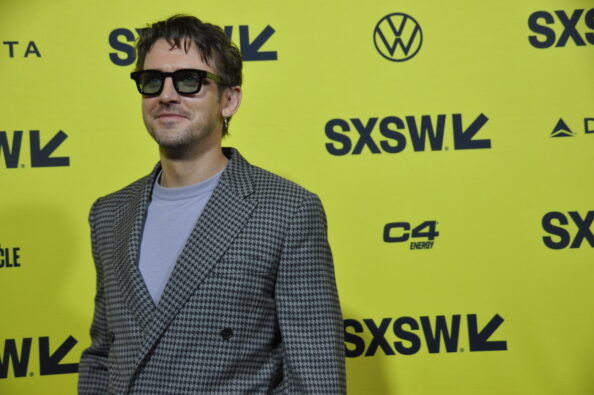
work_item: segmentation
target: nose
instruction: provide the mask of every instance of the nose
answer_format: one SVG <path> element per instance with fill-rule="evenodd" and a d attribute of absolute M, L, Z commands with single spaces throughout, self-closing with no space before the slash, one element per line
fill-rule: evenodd
<path fill-rule="evenodd" d="M 167 76 L 163 83 L 164 85 L 161 93 L 159 96 L 159 100 L 164 103 L 179 102 L 180 96 L 173 85 L 173 81 L 171 76 Z"/>

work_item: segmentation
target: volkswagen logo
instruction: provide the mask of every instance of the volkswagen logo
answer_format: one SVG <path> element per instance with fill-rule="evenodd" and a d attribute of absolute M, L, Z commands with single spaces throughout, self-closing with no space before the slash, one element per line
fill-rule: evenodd
<path fill-rule="evenodd" d="M 377 50 L 383 57 L 391 61 L 399 62 L 408 60 L 416 55 L 420 49 L 422 44 L 422 31 L 417 21 L 409 15 L 402 13 L 393 13 L 383 17 L 376 25 L 374 31 L 374 43 Z"/>

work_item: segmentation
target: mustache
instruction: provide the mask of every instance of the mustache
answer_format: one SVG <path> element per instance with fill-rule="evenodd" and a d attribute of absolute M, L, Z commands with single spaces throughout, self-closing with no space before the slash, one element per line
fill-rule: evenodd
<path fill-rule="evenodd" d="M 150 113 L 153 118 L 156 118 L 163 114 L 171 114 L 178 115 L 184 117 L 189 118 L 190 114 L 186 111 L 178 106 L 168 106 L 162 105 Z"/>

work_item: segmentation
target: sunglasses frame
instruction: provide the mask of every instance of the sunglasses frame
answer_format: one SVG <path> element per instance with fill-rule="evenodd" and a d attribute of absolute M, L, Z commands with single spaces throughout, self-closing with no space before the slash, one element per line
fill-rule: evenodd
<path fill-rule="evenodd" d="M 145 96 L 156 96 L 160 95 L 164 87 L 166 78 L 171 77 L 174 88 L 179 95 L 191 95 L 199 92 L 202 86 L 202 79 L 208 78 L 220 84 L 226 85 L 225 84 L 222 78 L 217 75 L 204 70 L 196 69 L 180 69 L 173 72 L 163 72 L 159 70 L 152 69 L 142 70 L 131 72 L 130 77 L 135 81 L 138 92 Z M 176 83 L 176 76 L 184 72 L 193 72 L 198 73 L 200 80 L 197 88 L 195 91 L 187 92 L 180 92 Z M 140 84 L 141 78 L 142 75 L 149 72 L 154 73 L 160 76 L 161 86 L 157 92 L 151 93 L 146 93 L 142 92 Z"/>

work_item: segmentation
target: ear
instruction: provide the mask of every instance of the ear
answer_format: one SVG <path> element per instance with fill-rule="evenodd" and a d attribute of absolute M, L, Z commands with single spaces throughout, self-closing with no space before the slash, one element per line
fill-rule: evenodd
<path fill-rule="evenodd" d="M 230 87 L 227 87 L 223 93 L 221 100 L 222 100 L 222 106 L 221 115 L 226 118 L 230 117 L 236 113 L 241 103 L 242 97 L 242 90 L 240 86 L 234 86 Z"/>

